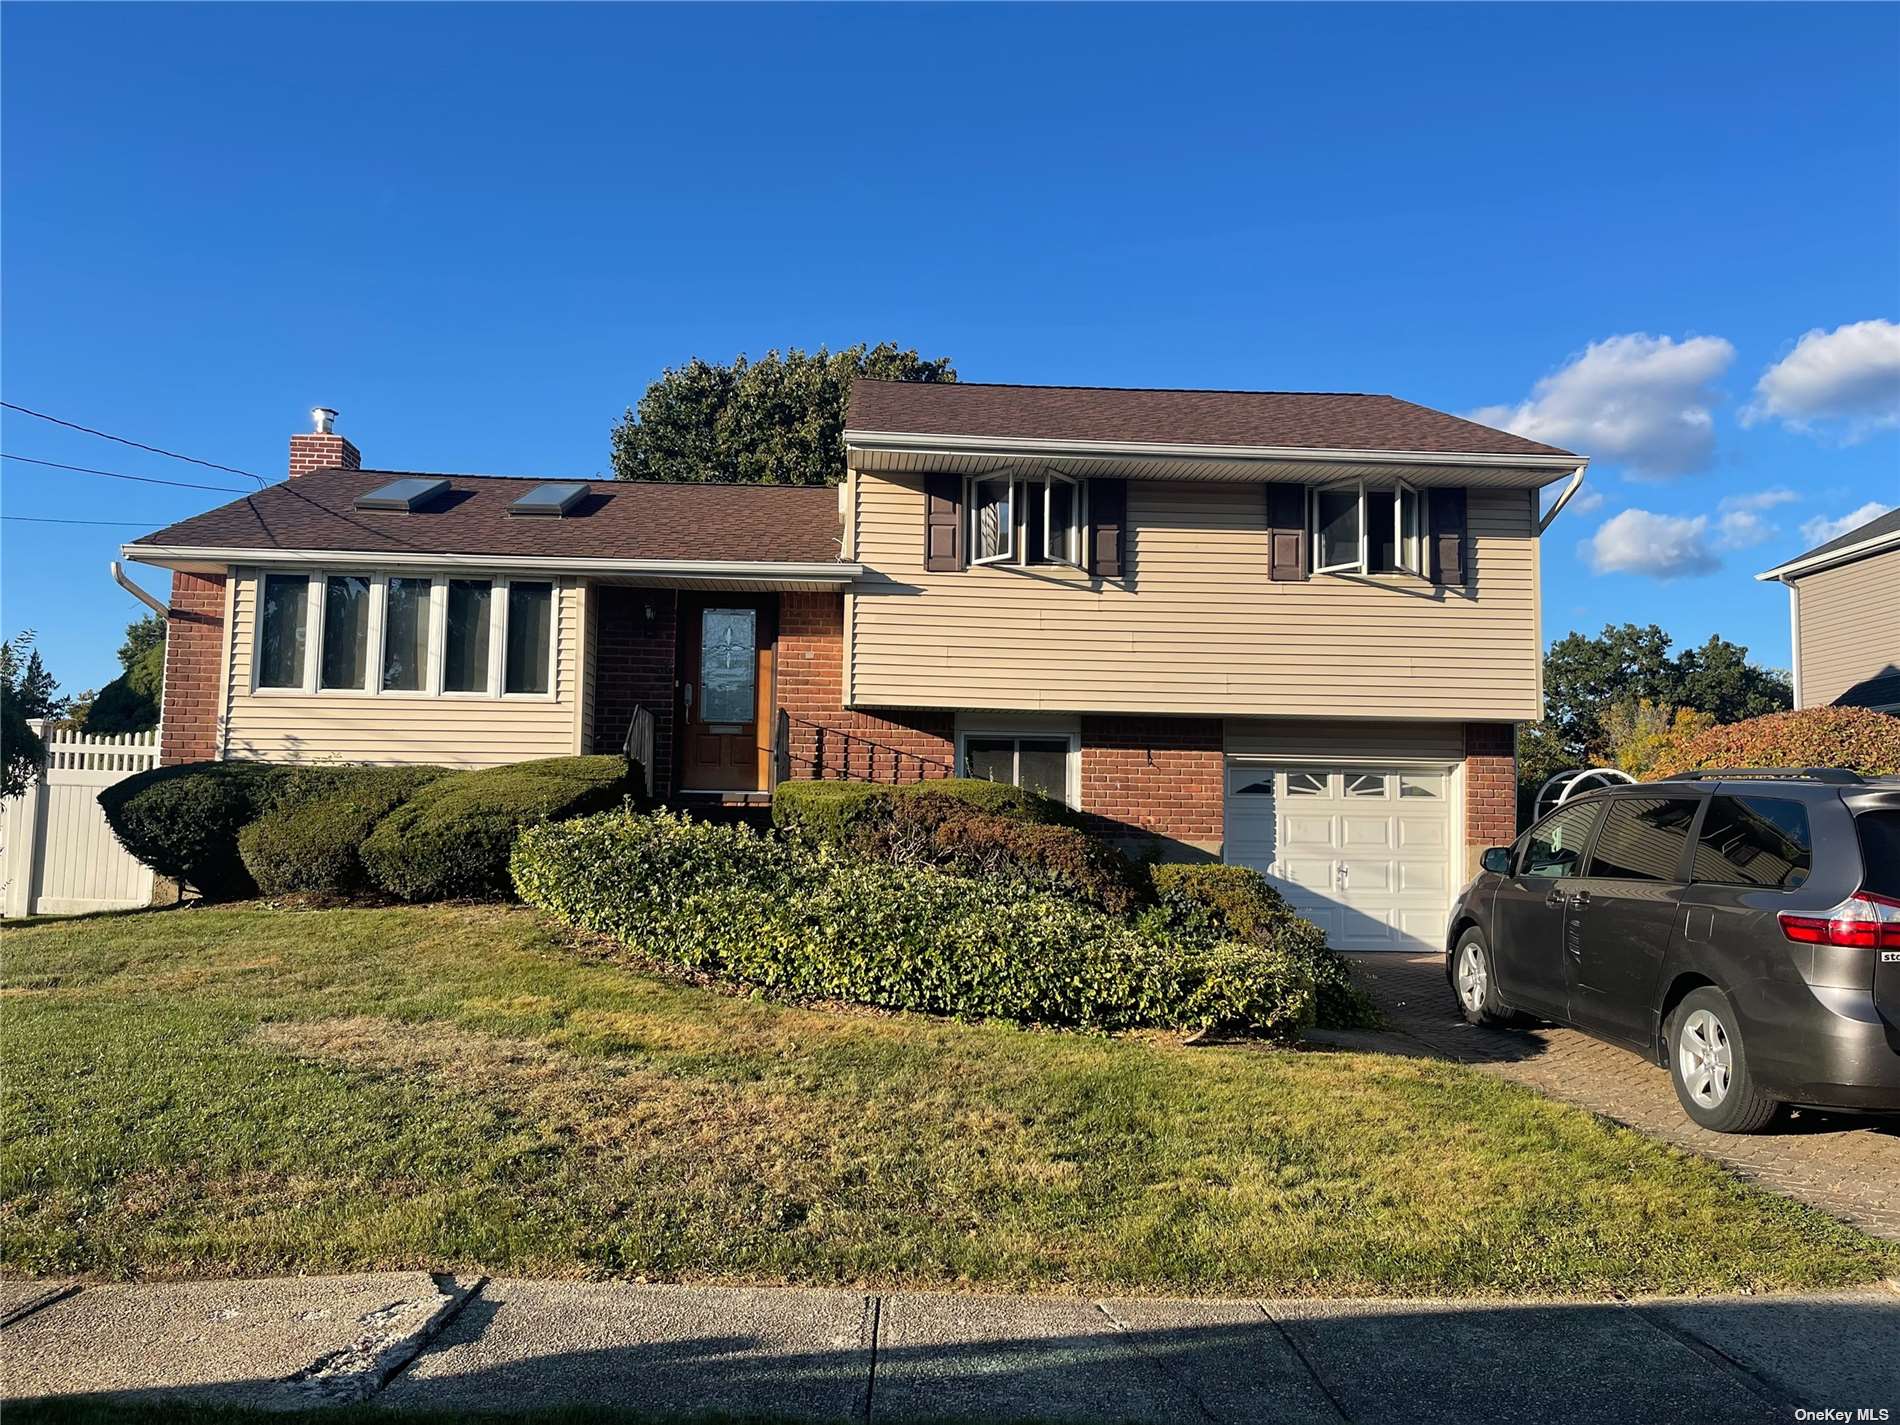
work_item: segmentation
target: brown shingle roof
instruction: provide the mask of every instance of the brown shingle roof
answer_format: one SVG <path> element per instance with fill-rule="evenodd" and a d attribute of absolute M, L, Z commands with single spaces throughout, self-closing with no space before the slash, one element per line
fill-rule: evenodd
<path fill-rule="evenodd" d="M 450 475 L 450 489 L 415 512 L 354 510 L 355 498 L 412 472 L 330 470 L 312 472 L 159 530 L 137 543 L 227 549 L 328 550 L 406 555 L 457 554 L 567 558 L 812 562 L 839 560 L 838 495 L 833 488 L 591 481 L 589 495 L 564 518 L 520 517 L 506 513 L 510 502 L 545 481 L 531 478 Z"/>
<path fill-rule="evenodd" d="M 860 379 L 853 382 L 846 424 L 853 431 L 1027 439 L 1511 455 L 1570 455 L 1565 451 L 1387 395 L 1366 394 L 1101 388 L 905 382 Z"/>

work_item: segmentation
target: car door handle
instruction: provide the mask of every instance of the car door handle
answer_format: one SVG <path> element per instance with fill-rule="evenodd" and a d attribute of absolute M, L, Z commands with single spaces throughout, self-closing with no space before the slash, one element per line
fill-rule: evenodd
<path fill-rule="evenodd" d="M 1588 906 L 1591 900 L 1590 893 L 1581 890 L 1572 894 L 1570 905 L 1574 909 L 1582 909 Z"/>
<path fill-rule="evenodd" d="M 1547 894 L 1545 902 L 1546 907 L 1552 909 L 1561 909 L 1566 903 L 1567 898 L 1561 890 L 1554 889 Z"/>

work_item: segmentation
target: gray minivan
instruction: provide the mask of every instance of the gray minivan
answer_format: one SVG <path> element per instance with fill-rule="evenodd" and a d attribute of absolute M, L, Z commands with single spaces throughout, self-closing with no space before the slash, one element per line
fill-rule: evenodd
<path fill-rule="evenodd" d="M 1738 1133 L 1761 1131 L 1788 1105 L 1900 1112 L 1900 777 L 1864 778 L 1837 768 L 1717 770 L 1586 794 L 1557 807 L 1508 846 L 1485 851 L 1482 870 L 1454 903 L 1447 940 L 1446 976 L 1471 1023 L 1507 1022 L 1525 1016 L 1553 1020 L 1635 1049 L 1670 1069 L 1683 1110 L 1705 1128 Z"/>

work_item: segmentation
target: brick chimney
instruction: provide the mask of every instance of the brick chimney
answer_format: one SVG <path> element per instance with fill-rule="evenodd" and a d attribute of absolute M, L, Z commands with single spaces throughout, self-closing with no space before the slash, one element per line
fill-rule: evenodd
<path fill-rule="evenodd" d="M 355 470 L 362 469 L 361 454 L 355 445 L 345 437 L 335 433 L 333 427 L 337 412 L 330 408 L 319 407 L 312 410 L 313 432 L 292 435 L 290 442 L 289 476 L 293 478 L 321 469 L 336 468 Z"/>

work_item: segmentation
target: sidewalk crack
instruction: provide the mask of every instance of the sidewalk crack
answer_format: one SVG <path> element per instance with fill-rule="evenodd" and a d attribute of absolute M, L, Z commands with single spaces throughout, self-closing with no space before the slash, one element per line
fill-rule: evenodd
<path fill-rule="evenodd" d="M 1252 1304 L 1272 1326 L 1300 1362 L 1339 1420 L 1345 1425 L 1356 1425 L 1355 1421 L 1307 1352 L 1285 1323 L 1272 1312 L 1265 1302 L 1257 1299 Z"/>

